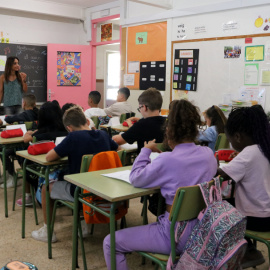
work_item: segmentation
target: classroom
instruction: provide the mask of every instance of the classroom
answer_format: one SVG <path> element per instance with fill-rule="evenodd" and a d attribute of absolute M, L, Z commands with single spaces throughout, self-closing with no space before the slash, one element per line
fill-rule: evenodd
<path fill-rule="evenodd" d="M 1 128 L 1 134 L 19 128 L 16 124 L 25 124 L 20 135 L 1 135 L 0 225 L 3 231 L 0 260 L 0 268 L 15 260 L 32 263 L 39 269 L 76 269 L 76 263 L 82 269 L 167 269 L 178 269 L 187 257 L 176 258 L 177 265 L 171 266 L 167 258 L 163 262 L 142 253 L 150 252 L 170 255 L 171 248 L 169 228 L 177 200 L 173 200 L 179 185 L 173 191 L 167 190 L 165 174 L 180 175 L 182 167 L 193 180 L 181 182 L 182 186 L 190 186 L 209 181 L 219 174 L 223 179 L 221 187 L 223 197 L 235 206 L 238 214 L 232 217 L 242 219 L 232 228 L 241 232 L 232 258 L 240 258 L 231 269 L 243 269 L 253 269 L 265 270 L 270 268 L 270 230 L 262 228 L 270 225 L 270 164 L 270 93 L 270 3 L 266 0 L 249 1 L 229 0 L 182 1 L 178 0 L 0 0 L 0 100 L 0 123 L 24 111 L 39 109 L 35 119 L 11 121 Z M 82 155 L 122 149 L 118 154 L 123 169 L 111 169 L 105 173 L 117 172 L 127 179 L 128 183 L 103 176 L 95 171 L 118 167 L 101 167 L 90 158 L 81 161 Z M 17 80 L 22 90 L 19 98 L 15 95 L 5 96 L 6 79 L 4 75 L 9 56 L 17 66 Z M 75 134 L 82 130 L 90 132 L 95 126 L 97 135 L 95 146 L 76 146 Z M 53 140 L 57 146 L 49 148 L 42 156 L 29 154 L 26 145 L 35 146 L 35 140 Z M 98 203 L 87 200 L 91 207 L 86 205 L 81 189 L 99 196 L 108 201 L 107 210 L 99 210 Z M 80 241 L 80 213 L 91 211 L 86 227 L 90 233 L 90 224 L 101 223 L 91 227 L 92 233 Z M 57 208 L 55 222 L 51 214 L 52 205 L 50 198 L 71 202 Z M 167 226 L 168 238 L 163 244 L 156 234 L 160 225 Z M 33 235 L 44 223 L 45 239 L 37 241 Z M 53 119 L 52 130 L 41 127 L 42 117 Z M 37 207 L 27 206 L 28 198 L 41 196 Z M 87 184 L 88 177 L 98 179 L 102 186 Z M 68 193 L 57 197 L 63 188 L 58 182 L 65 182 Z M 70 103 L 80 105 L 64 112 L 62 106 Z M 195 169 L 188 162 L 200 159 L 204 161 Z M 21 100 L 12 111 L 7 104 L 16 99 Z M 264 179 L 259 184 L 247 183 L 252 177 Z M 151 233 L 138 227 L 144 224 L 151 224 Z M 151 223 L 156 222 L 160 211 L 164 212 L 155 228 Z M 198 227 L 191 222 L 184 225 L 191 230 Z M 153 196 L 155 211 L 150 210 L 150 200 Z M 103 216 L 102 221 L 93 221 L 96 214 Z M 169 246 L 169 252 L 164 248 L 150 249 L 154 246 Z M 59 137 L 67 137 L 59 144 L 54 140 Z M 177 252 L 186 248 L 177 243 Z M 16 194 L 14 187 L 17 177 L 19 182 Z M 165 209 L 159 209 L 162 196 Z M 185 249 L 185 254 L 192 261 L 189 250 Z M 75 152 L 81 153 L 75 162 Z M 155 154 L 161 150 L 165 152 L 159 156 Z M 223 164 L 222 154 L 227 155 Z M 66 181 L 54 181 L 51 177 Z M 258 228 L 259 218 L 263 225 Z M 46 131 L 51 136 L 42 136 Z M 186 146 L 192 143 L 193 150 Z M 97 138 L 104 140 L 103 146 Z M 250 161 L 251 169 L 246 169 Z M 13 184 L 9 189 L 9 179 Z M 253 238 L 254 230 L 258 237 Z M 81 116 L 81 107 L 85 113 Z M 31 127 L 26 126 L 31 120 Z M 192 246 L 190 237 L 187 241 Z"/>

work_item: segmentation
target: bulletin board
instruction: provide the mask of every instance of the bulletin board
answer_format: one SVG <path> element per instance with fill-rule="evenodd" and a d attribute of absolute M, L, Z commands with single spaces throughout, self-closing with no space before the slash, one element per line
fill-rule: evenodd
<path fill-rule="evenodd" d="M 226 37 L 208 38 L 204 39 L 176 41 L 172 42 L 171 53 L 172 53 L 171 62 L 171 100 L 182 98 L 186 98 L 190 100 L 203 111 L 213 105 L 218 105 L 222 103 L 224 95 L 229 94 L 236 97 L 241 87 L 254 87 L 265 88 L 265 110 L 270 111 L 270 85 L 262 81 L 264 80 L 262 71 L 265 70 L 265 77 L 268 69 L 270 72 L 270 34 L 256 34 L 254 35 L 247 35 Z M 174 85 L 178 78 L 175 77 L 175 69 L 175 59 L 180 50 L 199 50 L 197 84 L 196 91 L 189 91 L 188 89 L 178 90 L 180 88 Z M 262 61 L 260 55 L 254 54 L 254 61 L 246 61 L 245 51 L 247 46 L 264 47 L 264 60 Z M 247 74 L 248 71 L 251 76 L 253 71 L 258 76 L 256 84 L 256 77 L 253 78 L 254 84 L 248 82 L 250 78 Z M 245 43 L 245 38 L 252 38 L 252 43 Z M 234 48 L 230 51 L 228 47 Z"/>
<path fill-rule="evenodd" d="M 136 90 L 140 89 L 140 72 L 129 72 L 129 62 L 137 62 L 139 66 L 141 62 L 166 61 L 166 51 L 167 29 L 167 22 L 160 22 L 156 23 L 131 27 L 128 27 L 127 32 L 127 47 L 126 70 L 126 74 L 134 74 L 134 86 L 129 86 L 129 89 Z M 149 80 L 147 84 L 143 83 L 149 87 L 154 87 L 154 81 Z M 165 90 L 165 70 L 164 72 L 164 89 L 158 89 L 161 90 Z M 156 78 L 163 79 L 158 77 Z"/>

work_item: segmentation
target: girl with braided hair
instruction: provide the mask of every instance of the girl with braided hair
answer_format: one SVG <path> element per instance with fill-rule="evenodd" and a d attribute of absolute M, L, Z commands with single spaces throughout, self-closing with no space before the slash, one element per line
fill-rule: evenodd
<path fill-rule="evenodd" d="M 232 111 L 229 116 L 225 129 L 226 134 L 233 147 L 239 154 L 228 164 L 218 169 L 218 173 L 226 180 L 231 179 L 236 182 L 235 201 L 236 208 L 244 215 L 247 216 L 247 229 L 262 232 L 269 231 L 270 225 L 270 126 L 263 108 L 259 105 L 254 105 L 256 106 L 239 108 Z M 264 259 L 261 253 L 252 244 L 248 238 L 249 246 L 242 263 L 242 268 L 253 267 L 263 263 Z"/>
<path fill-rule="evenodd" d="M 227 120 L 225 116 L 221 110 L 218 106 L 213 105 L 213 106 L 209 108 L 203 113 L 206 123 L 208 127 L 206 130 L 202 131 L 201 130 L 197 139 L 200 142 L 208 142 L 208 147 L 210 147 L 215 153 L 215 144 L 219 133 L 224 133 L 224 128 Z"/>

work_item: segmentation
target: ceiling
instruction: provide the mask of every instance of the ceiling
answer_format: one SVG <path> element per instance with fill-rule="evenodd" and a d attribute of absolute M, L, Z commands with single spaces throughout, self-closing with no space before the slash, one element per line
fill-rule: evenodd
<path fill-rule="evenodd" d="M 74 5 L 84 8 L 92 7 L 100 5 L 105 4 L 112 2 L 114 2 L 117 0 L 50 0 L 45 2 L 52 2 L 62 4 L 71 5 L 75 6 Z"/>

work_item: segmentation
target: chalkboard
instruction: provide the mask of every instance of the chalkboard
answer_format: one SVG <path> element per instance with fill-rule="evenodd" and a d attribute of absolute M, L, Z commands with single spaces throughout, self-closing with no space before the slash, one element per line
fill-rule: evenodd
<path fill-rule="evenodd" d="M 15 56 L 19 58 L 19 63 L 21 67 L 21 71 L 27 74 L 28 93 L 34 94 L 37 98 L 37 102 L 45 102 L 47 99 L 47 46 L 30 45 L 18 44 L 12 44 L 2 43 L 0 46 L 0 68 L 2 68 L 0 71 L 0 75 L 4 74 L 3 70 L 4 63 L 2 60 L 6 58 L 2 56 L 10 57 L 8 56 Z"/>

